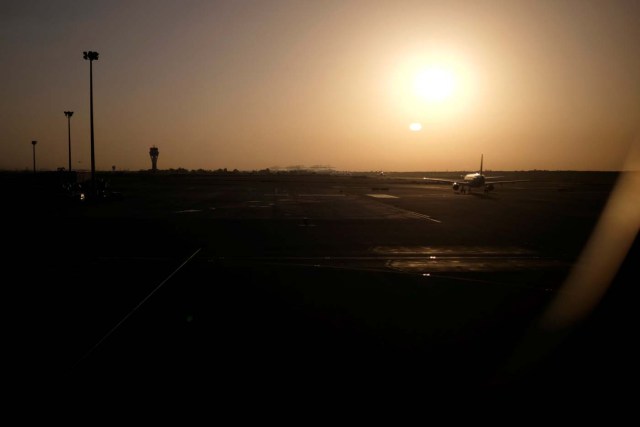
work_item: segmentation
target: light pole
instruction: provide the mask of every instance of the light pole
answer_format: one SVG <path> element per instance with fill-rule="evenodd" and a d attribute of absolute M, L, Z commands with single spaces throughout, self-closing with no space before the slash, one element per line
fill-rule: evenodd
<path fill-rule="evenodd" d="M 37 143 L 38 142 L 34 140 L 30 143 L 32 143 L 33 149 L 33 169 L 34 175 L 36 172 L 36 162 L 35 147 Z"/>
<path fill-rule="evenodd" d="M 70 173 L 72 171 L 71 154 L 71 148 L 70 127 L 70 119 L 73 114 L 73 111 L 65 111 L 64 113 L 68 120 L 68 169 Z"/>
<path fill-rule="evenodd" d="M 85 60 L 89 60 L 90 64 L 90 116 L 91 138 L 91 173 L 92 189 L 95 196 L 96 185 L 95 178 L 95 166 L 94 143 L 94 134 L 93 111 L 93 100 L 92 77 L 92 64 L 93 60 L 98 60 L 99 52 L 89 51 L 83 51 L 83 57 Z"/>

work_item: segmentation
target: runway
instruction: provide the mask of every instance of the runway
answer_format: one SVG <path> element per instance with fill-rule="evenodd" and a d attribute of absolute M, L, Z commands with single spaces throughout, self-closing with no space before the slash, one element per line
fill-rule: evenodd
<path fill-rule="evenodd" d="M 70 375 L 76 382 L 123 373 L 148 379 L 159 368 L 178 381 L 184 372 L 216 378 L 231 387 L 238 380 L 282 380 L 294 383 L 362 380 L 373 367 L 386 381 L 399 382 L 409 374 L 444 386 L 463 383 L 473 387 L 488 388 L 524 333 L 558 293 L 596 223 L 613 181 L 596 185 L 559 181 L 521 183 L 515 188 L 501 187 L 489 195 L 457 195 L 447 186 L 414 184 L 405 180 L 322 176 L 112 176 L 112 186 L 124 192 L 123 200 L 97 204 L 70 205 L 52 200 L 45 215 L 36 200 L 20 200 L 7 220 L 29 227 L 37 245 L 23 239 L 8 242 L 15 250 L 8 264 L 19 271 L 26 288 L 18 292 L 18 307 L 33 314 L 15 328 L 30 333 L 31 344 L 25 346 L 22 361 L 40 360 L 36 374 L 61 378 Z M 25 344 L 25 337 L 18 331 L 18 342 Z M 528 377 L 521 384 L 531 385 L 534 377 Z M 622 332 L 626 328 L 609 319 Z M 48 286 L 55 281 L 63 287 Z"/>

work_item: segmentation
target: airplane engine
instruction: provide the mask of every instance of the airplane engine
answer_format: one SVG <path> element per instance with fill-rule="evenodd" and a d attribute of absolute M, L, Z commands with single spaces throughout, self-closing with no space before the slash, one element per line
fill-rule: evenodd
<path fill-rule="evenodd" d="M 489 192 L 493 190 L 494 190 L 494 185 L 492 184 L 487 184 L 485 187 L 485 192 Z"/>
<path fill-rule="evenodd" d="M 460 189 L 460 185 L 456 182 L 454 182 L 452 186 L 452 187 L 454 191 L 458 191 Z"/>

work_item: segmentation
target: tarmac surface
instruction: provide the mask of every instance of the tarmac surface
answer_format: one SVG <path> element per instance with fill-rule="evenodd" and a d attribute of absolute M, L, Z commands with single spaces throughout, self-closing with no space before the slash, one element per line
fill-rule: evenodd
<path fill-rule="evenodd" d="M 547 331 L 536 323 L 554 300 L 564 293 L 563 282 L 575 266 L 614 185 L 615 173 L 555 173 L 529 175 L 531 182 L 500 186 L 490 193 L 457 194 L 447 185 L 423 184 L 418 177 L 250 174 L 206 175 L 104 174 L 121 198 L 72 201 L 57 193 L 52 177 L 2 176 L 7 201 L 2 217 L 12 232 L 4 241 L 8 249 L 6 287 L 12 306 L 9 328 L 17 376 L 92 385 L 118 381 L 133 386 L 156 384 L 207 384 L 239 394 L 246 388 L 268 390 L 275 384 L 294 390 L 315 390 L 325 387 L 354 390 L 428 385 L 444 389 L 577 391 L 602 390 L 636 378 L 632 286 L 637 280 L 637 240 L 601 303 L 589 317 L 569 330 Z M 523 358 L 520 348 L 531 349 Z"/>

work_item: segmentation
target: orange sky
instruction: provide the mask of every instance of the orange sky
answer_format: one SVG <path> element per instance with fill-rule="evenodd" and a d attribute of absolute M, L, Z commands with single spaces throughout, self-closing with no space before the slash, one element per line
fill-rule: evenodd
<path fill-rule="evenodd" d="M 100 59 L 93 63 L 96 169 L 140 170 L 150 168 L 149 147 L 154 144 L 160 149 L 159 168 L 256 170 L 275 167 L 327 165 L 339 170 L 433 171 L 477 169 L 481 152 L 485 155 L 485 168 L 497 170 L 547 169 L 619 170 L 640 127 L 640 1 L 225 1 L 111 1 L 107 2 L 10 0 L 0 15 L 1 94 L 0 113 L 0 169 L 21 170 L 32 168 L 32 140 L 37 140 L 37 168 L 50 169 L 68 166 L 67 110 L 72 110 L 71 129 L 73 168 L 90 169 L 89 62 L 82 59 L 82 51 L 97 50 Z M 415 77 L 429 67 L 445 70 L 455 82 L 446 99 L 434 100 L 416 93 Z M 423 124 L 420 131 L 408 130 L 414 121 Z"/>

